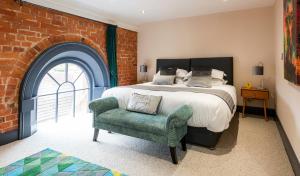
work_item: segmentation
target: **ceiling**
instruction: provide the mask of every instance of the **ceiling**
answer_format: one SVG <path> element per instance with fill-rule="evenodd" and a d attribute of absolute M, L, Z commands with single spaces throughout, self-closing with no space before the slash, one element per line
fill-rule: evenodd
<path fill-rule="evenodd" d="M 116 24 L 125 28 L 136 30 L 138 26 L 146 23 L 171 19 L 209 14 L 222 12 L 239 10 L 270 6 L 272 6 L 275 2 L 275 0 L 62 0 L 23 0 L 25 1 L 62 11 L 92 19 L 102 21 L 102 22 Z"/>

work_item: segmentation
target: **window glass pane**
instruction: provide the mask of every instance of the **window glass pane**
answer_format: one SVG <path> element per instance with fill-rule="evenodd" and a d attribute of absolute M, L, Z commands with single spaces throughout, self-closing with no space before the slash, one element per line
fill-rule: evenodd
<path fill-rule="evenodd" d="M 75 108 L 76 116 L 81 116 L 79 115 L 86 114 L 88 111 L 88 105 L 89 101 L 88 100 L 89 90 L 79 90 L 81 91 L 76 91 L 75 96 L 76 94 L 75 103 Z"/>
<path fill-rule="evenodd" d="M 58 118 L 61 118 L 63 116 L 73 116 L 73 107 L 75 107 L 75 113 L 79 116 L 88 112 L 89 94 L 89 83 L 86 75 L 83 71 L 80 66 L 73 64 L 67 63 L 69 64 L 61 64 L 54 67 L 46 74 L 42 80 L 38 90 L 37 114 L 38 121 L 41 121 L 49 119 L 55 119 L 56 111 L 58 114 Z M 56 100 L 58 104 L 58 108 L 56 110 Z M 74 92 L 74 88 L 79 91 Z M 56 94 L 59 97 L 56 99 Z M 68 74 L 66 79 L 66 73 Z M 75 102 L 73 101 L 75 97 Z"/>
<path fill-rule="evenodd" d="M 67 116 L 72 116 L 73 114 L 73 92 L 70 92 L 66 93 L 62 93 L 58 94 L 58 117 Z"/>
<path fill-rule="evenodd" d="M 54 67 L 48 72 L 57 82 L 61 84 L 65 82 L 66 80 L 65 73 L 66 75 L 65 70 L 66 64 L 62 64 L 58 65 Z"/>
<path fill-rule="evenodd" d="M 82 74 L 77 80 L 75 83 L 75 88 L 76 90 L 81 89 L 89 88 L 89 84 L 87 78 L 85 74 Z"/>
<path fill-rule="evenodd" d="M 59 89 L 58 91 L 59 93 L 64 92 L 73 91 L 73 89 L 74 89 L 72 84 L 70 83 L 63 83 Z"/>
<path fill-rule="evenodd" d="M 39 97 L 38 96 L 37 107 L 37 121 L 39 122 L 45 120 L 52 119 L 56 118 L 55 117 L 56 110 L 55 112 L 56 106 L 56 94 L 52 95 L 50 95 Z"/>
<path fill-rule="evenodd" d="M 79 76 L 83 71 L 80 67 L 74 64 L 68 64 L 68 81 L 70 82 L 74 82 Z"/>
<path fill-rule="evenodd" d="M 38 95 L 40 95 L 51 94 L 56 93 L 57 90 L 59 86 L 57 83 L 46 74 L 42 80 L 39 86 L 38 91 Z"/>

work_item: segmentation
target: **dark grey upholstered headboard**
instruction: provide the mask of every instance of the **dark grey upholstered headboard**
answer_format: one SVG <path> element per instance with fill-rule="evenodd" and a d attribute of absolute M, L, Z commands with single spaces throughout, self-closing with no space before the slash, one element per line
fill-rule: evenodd
<path fill-rule="evenodd" d="M 165 68 L 166 67 L 179 68 L 184 69 L 189 71 L 194 67 L 199 67 L 212 68 L 224 71 L 227 75 L 226 80 L 228 80 L 228 85 L 233 85 L 233 57 L 214 57 L 210 58 L 200 58 L 180 59 L 157 59 L 156 70 L 158 71 L 161 67 Z"/>
<path fill-rule="evenodd" d="M 184 69 L 190 71 L 190 59 L 157 59 L 156 66 L 156 72 L 158 72 L 160 68 L 177 68 Z"/>
<path fill-rule="evenodd" d="M 203 67 L 208 68 L 221 70 L 225 72 L 227 76 L 226 79 L 229 82 L 226 84 L 233 85 L 233 57 L 215 57 L 213 58 L 195 58 L 191 59 L 191 68 L 196 67 Z"/>

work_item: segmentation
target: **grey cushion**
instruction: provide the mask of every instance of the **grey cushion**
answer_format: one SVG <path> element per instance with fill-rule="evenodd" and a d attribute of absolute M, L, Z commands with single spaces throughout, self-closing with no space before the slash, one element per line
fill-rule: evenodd
<path fill-rule="evenodd" d="M 160 75 L 170 75 L 168 76 L 173 75 L 174 75 L 175 77 L 177 68 L 160 68 Z"/>
<path fill-rule="evenodd" d="M 155 76 L 154 74 L 153 80 L 153 84 L 160 85 L 172 85 L 174 82 L 175 76 L 165 76 L 156 74 Z"/>
<path fill-rule="evenodd" d="M 192 87 L 196 87 L 211 88 L 212 86 L 212 80 L 211 76 L 193 76 L 188 80 L 187 85 L 187 86 Z"/>
<path fill-rule="evenodd" d="M 140 94 L 136 93 L 133 93 L 129 100 L 127 107 L 127 110 L 131 111 L 144 113 L 149 114 L 157 114 L 158 107 L 162 98 L 161 96 L 145 95 Z"/>
<path fill-rule="evenodd" d="M 211 74 L 211 70 L 193 70 L 192 72 L 192 76 L 210 76 Z"/>
<path fill-rule="evenodd" d="M 211 86 L 215 86 L 226 85 L 227 81 L 226 80 L 213 78 L 211 80 Z"/>
<path fill-rule="evenodd" d="M 201 67 L 193 67 L 192 70 L 192 76 L 210 76 L 212 72 L 212 69 L 211 68 Z"/>

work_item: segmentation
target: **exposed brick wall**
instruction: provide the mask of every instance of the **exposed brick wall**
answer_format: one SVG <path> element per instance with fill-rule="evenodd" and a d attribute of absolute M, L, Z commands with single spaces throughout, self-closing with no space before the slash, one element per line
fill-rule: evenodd
<path fill-rule="evenodd" d="M 118 67 L 118 71 L 119 85 L 134 84 L 137 82 L 137 37 L 136 33 L 135 33 L 121 28 L 117 28 L 117 56 L 118 60 L 117 61 Z"/>
<path fill-rule="evenodd" d="M 18 101 L 20 84 L 31 63 L 46 49 L 56 44 L 66 42 L 82 42 L 92 47 L 97 50 L 107 64 L 106 55 L 105 33 L 107 25 L 103 23 L 94 21 L 57 11 L 25 3 L 21 6 L 17 4 L 14 0 L 0 0 L 0 133 L 7 132 L 18 128 Z M 119 28 L 118 29 L 117 59 L 119 67 L 120 85 L 123 85 L 136 83 L 136 62 L 137 33 Z"/>

